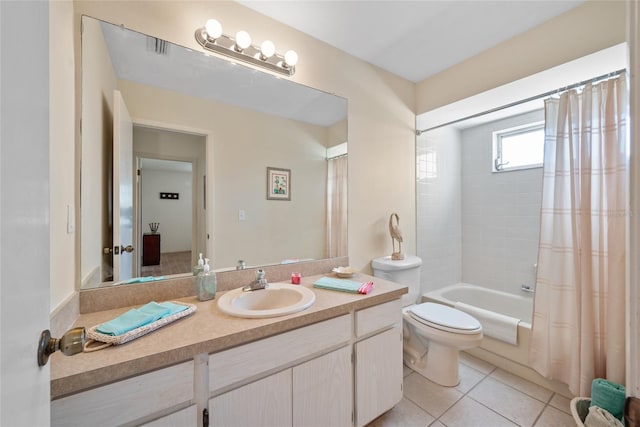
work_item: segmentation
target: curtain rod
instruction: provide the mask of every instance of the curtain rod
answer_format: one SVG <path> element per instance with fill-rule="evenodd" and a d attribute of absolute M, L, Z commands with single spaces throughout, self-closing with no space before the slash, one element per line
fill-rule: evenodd
<path fill-rule="evenodd" d="M 422 133 L 460 122 L 470 119 L 476 118 L 481 116 L 499 111 L 515 106 L 539 99 L 558 94 L 562 92 L 584 86 L 589 83 L 594 83 L 603 80 L 618 76 L 627 69 L 621 69 L 616 71 L 612 72 L 586 80 L 573 84 L 550 91 L 524 99 L 507 104 L 462 118 L 454 120 L 422 130 L 416 130 L 416 136 L 420 136 Z"/>

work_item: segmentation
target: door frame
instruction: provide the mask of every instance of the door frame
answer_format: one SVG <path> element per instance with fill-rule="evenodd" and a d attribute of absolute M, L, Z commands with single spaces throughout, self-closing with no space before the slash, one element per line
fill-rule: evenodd
<path fill-rule="evenodd" d="M 191 127 L 177 124 L 146 119 L 132 116 L 132 121 L 134 126 L 200 136 L 205 138 L 205 153 L 206 157 L 204 174 L 205 178 L 204 187 L 204 193 L 205 202 L 204 206 L 205 224 L 205 252 L 203 256 L 211 259 L 215 259 L 213 240 L 214 214 L 215 201 L 214 186 L 214 137 L 210 130 Z M 195 262 L 193 258 L 198 256 L 197 252 L 197 238 L 198 240 L 197 230 L 198 218 L 197 199 L 199 195 L 193 198 L 193 202 L 197 208 L 193 209 L 192 242 L 192 261 Z M 139 204 L 137 201 L 138 196 L 134 194 L 134 199 L 137 205 L 134 209 L 134 236 L 139 239 L 139 230 L 137 230 L 139 221 Z M 194 181 L 193 188 L 197 188 L 197 181 L 200 174 L 196 163 L 196 167 L 193 174 Z M 165 160 L 191 161 L 195 159 L 175 158 L 164 157 Z M 140 272 L 140 262 L 138 261 L 137 271 Z M 140 243 L 138 240 L 135 247 L 140 248 Z M 140 153 L 134 152 L 134 158 Z M 134 161 L 134 167 L 137 167 L 137 161 Z M 137 194 L 137 184 L 134 187 Z"/>
<path fill-rule="evenodd" d="M 192 235 L 191 240 L 191 265 L 195 265 L 197 258 L 198 211 L 197 200 L 198 194 L 196 193 L 197 185 L 197 180 L 200 173 L 197 163 L 198 158 L 190 158 L 177 156 L 163 155 L 152 153 L 133 151 L 134 163 L 134 168 L 139 169 L 141 159 L 151 159 L 173 161 L 177 161 L 185 163 L 190 163 L 192 167 L 192 177 L 191 182 L 193 195 L 191 204 L 192 224 L 191 231 Z M 134 234 L 134 246 L 140 250 L 134 260 L 134 272 L 138 277 L 141 273 L 141 257 L 142 245 L 141 238 L 144 226 L 141 222 L 142 220 L 141 210 L 142 206 L 142 195 L 140 174 L 139 176 L 134 169 L 134 176 L 136 180 L 134 188 L 133 224 Z"/>

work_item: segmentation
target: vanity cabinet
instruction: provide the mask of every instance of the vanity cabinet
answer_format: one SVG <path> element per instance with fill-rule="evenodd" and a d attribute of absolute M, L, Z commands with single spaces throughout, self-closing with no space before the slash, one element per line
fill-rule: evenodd
<path fill-rule="evenodd" d="M 352 388 L 351 351 L 346 345 L 340 349 L 240 387 L 212 398 L 209 402 L 210 426 L 302 426 L 347 426 L 352 424 Z"/>
<path fill-rule="evenodd" d="M 171 415 L 175 413 L 179 419 L 186 419 L 195 408 L 189 409 L 194 403 L 194 362 L 190 361 L 113 383 L 52 401 L 51 406 L 51 426 L 110 426 L 128 424 L 138 425 L 157 419 L 161 426 L 171 423 Z M 169 422 L 163 422 L 162 417 L 168 417 Z"/>
<path fill-rule="evenodd" d="M 349 315 L 339 317 L 301 328 L 211 355 L 209 361 L 209 379 L 211 394 L 215 396 L 209 400 L 209 415 L 212 426 L 234 425 L 239 426 L 313 426 L 352 425 L 352 365 L 350 339 L 351 319 Z"/>
<path fill-rule="evenodd" d="M 138 425 L 158 427 L 175 425 L 200 427 L 209 426 L 363 426 L 396 405 L 402 399 L 402 338 L 401 303 L 398 299 L 274 335 L 253 341 L 210 354 L 203 353 L 195 355 L 193 360 L 139 375 L 51 401 L 52 426 L 87 425 Z"/>

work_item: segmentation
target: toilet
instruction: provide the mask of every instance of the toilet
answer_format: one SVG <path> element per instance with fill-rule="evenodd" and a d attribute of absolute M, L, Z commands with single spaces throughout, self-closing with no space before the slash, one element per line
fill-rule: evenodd
<path fill-rule="evenodd" d="M 374 276 L 408 286 L 409 292 L 402 297 L 403 307 L 403 358 L 406 365 L 430 380 L 441 385 L 451 387 L 459 384 L 458 360 L 460 351 L 479 346 L 483 336 L 481 323 L 470 315 L 447 305 L 429 302 L 417 304 L 420 292 L 420 273 L 421 259 L 416 256 L 407 256 L 402 260 L 392 260 L 390 256 L 373 259 L 371 263 Z"/>

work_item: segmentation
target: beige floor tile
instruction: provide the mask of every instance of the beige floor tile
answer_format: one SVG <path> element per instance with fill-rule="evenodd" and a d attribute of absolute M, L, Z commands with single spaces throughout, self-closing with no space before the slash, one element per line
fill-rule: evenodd
<path fill-rule="evenodd" d="M 466 393 L 481 381 L 487 374 L 483 373 L 472 368 L 466 365 L 461 363 L 459 366 L 460 383 L 455 388 L 462 393 Z"/>
<path fill-rule="evenodd" d="M 429 427 L 447 427 L 439 421 L 436 420 L 431 425 L 430 423 Z"/>
<path fill-rule="evenodd" d="M 464 364 L 485 374 L 488 374 L 497 368 L 492 364 L 490 363 L 475 357 L 465 352 L 460 352 L 459 361 Z"/>
<path fill-rule="evenodd" d="M 568 398 L 557 393 L 555 393 L 552 398 L 549 404 L 555 408 L 560 410 L 568 414 L 570 414 L 570 405 L 571 399 Z"/>
<path fill-rule="evenodd" d="M 535 427 L 573 427 L 576 425 L 574 420 L 572 416 L 560 410 L 550 406 L 547 406 L 538 420 L 535 424 Z"/>
<path fill-rule="evenodd" d="M 408 367 L 407 366 L 403 364 L 403 377 L 405 377 L 412 373 L 414 371 Z"/>
<path fill-rule="evenodd" d="M 547 403 L 551 397 L 553 393 L 552 391 L 531 382 L 508 372 L 501 369 L 497 369 L 491 373 L 491 377 L 520 391 L 532 397 L 545 403 Z"/>
<path fill-rule="evenodd" d="M 419 374 L 414 372 L 404 379 L 404 396 L 426 411 L 436 419 L 464 395 L 454 388 L 441 386 L 430 381 L 423 377 Z"/>
<path fill-rule="evenodd" d="M 436 419 L 409 400 L 405 398 L 400 401 L 395 407 L 378 418 L 368 425 L 368 427 L 426 427 Z"/>
<path fill-rule="evenodd" d="M 464 397 L 449 409 L 440 417 L 440 421 L 448 427 L 517 427 L 517 425 L 497 413 L 468 397 Z"/>
<path fill-rule="evenodd" d="M 519 425 L 529 427 L 531 427 L 544 408 L 545 404 L 540 401 L 501 382 L 489 376 L 468 393 L 469 396 Z"/>

